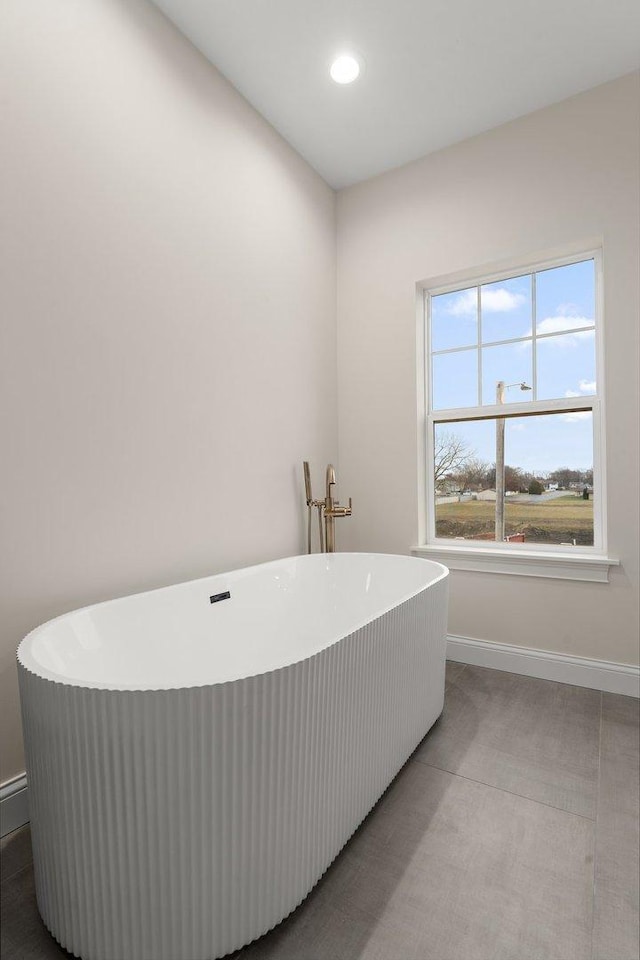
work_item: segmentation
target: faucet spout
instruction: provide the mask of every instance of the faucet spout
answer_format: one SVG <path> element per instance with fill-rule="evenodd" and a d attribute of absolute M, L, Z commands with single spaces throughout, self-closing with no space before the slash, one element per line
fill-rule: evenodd
<path fill-rule="evenodd" d="M 331 490 L 331 486 L 336 485 L 336 475 L 335 470 L 332 464 L 328 464 L 326 472 L 326 498 L 328 502 L 332 498 Z M 330 505 L 327 503 L 328 507 Z"/>

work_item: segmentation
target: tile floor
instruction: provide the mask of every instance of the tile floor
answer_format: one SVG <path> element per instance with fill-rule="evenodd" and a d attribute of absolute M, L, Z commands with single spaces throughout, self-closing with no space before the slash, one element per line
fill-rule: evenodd
<path fill-rule="evenodd" d="M 312 893 L 293 914 L 270 933 L 235 955 L 240 960 L 638 960 L 640 950 L 638 924 L 638 804 L 639 704 L 635 699 L 449 662 L 445 712 Z M 69 957 L 46 932 L 36 911 L 28 825 L 2 840 L 2 960 L 29 960 Z"/>

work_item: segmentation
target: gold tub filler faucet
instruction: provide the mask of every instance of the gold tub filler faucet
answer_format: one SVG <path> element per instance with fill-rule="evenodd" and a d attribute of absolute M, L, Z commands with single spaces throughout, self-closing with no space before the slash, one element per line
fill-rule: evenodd
<path fill-rule="evenodd" d="M 312 494 L 309 463 L 305 460 L 303 463 L 306 500 L 308 511 L 307 540 L 308 554 L 312 552 L 311 538 L 313 508 L 318 509 L 318 516 L 320 552 L 335 552 L 335 519 L 352 515 L 352 501 L 350 497 L 348 507 L 341 507 L 338 500 L 333 499 L 331 488 L 336 484 L 336 474 L 333 465 L 329 464 L 326 470 L 326 492 L 324 500 L 314 500 Z"/>

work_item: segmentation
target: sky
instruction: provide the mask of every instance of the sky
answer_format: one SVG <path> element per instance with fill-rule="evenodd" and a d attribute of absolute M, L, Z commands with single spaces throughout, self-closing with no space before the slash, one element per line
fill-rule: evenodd
<path fill-rule="evenodd" d="M 431 298 L 431 326 L 433 410 L 479 405 L 479 366 L 481 370 L 481 404 L 495 404 L 497 380 L 517 384 L 505 392 L 506 403 L 594 395 L 596 388 L 594 315 L 595 311 L 594 261 L 590 260 L 535 273 L 535 318 L 533 307 L 533 280 L 531 274 L 480 286 L 481 309 L 479 323 L 477 287 Z M 532 472 L 546 473 L 563 466 L 586 470 L 593 464 L 593 429 L 590 411 L 508 419 L 506 423 L 505 462 Z M 469 421 L 440 428 L 463 438 L 477 457 L 495 462 L 495 421 Z M 537 374 L 533 383 L 533 350 L 532 331 L 534 321 L 536 330 Z M 517 343 L 495 345 L 495 341 L 521 338 Z M 536 390 L 522 391 L 518 385 L 522 381 Z M 446 354 L 439 351 L 463 348 Z M 582 326 L 593 329 L 576 331 Z"/>

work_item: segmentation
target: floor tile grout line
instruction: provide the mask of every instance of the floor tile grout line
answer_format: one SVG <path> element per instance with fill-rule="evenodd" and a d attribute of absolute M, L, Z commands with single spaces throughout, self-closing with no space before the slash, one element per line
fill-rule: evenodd
<path fill-rule="evenodd" d="M 566 814 L 586 820 L 595 825 L 595 818 L 589 817 L 554 805 L 531 797 L 508 790 L 502 787 L 460 774 L 434 764 L 415 756 L 415 761 L 438 770 L 468 781 L 480 784 L 507 794 L 513 796 L 539 804 Z"/>
<path fill-rule="evenodd" d="M 23 836 L 30 832 L 30 824 L 28 820 L 27 823 L 6 834 L 3 840 L 7 840 L 0 852 L 0 861 L 6 856 L 5 850 L 11 843 L 20 843 Z M 13 878 L 27 866 L 33 867 L 33 860 L 31 839 L 29 836 L 29 842 L 23 850 L 25 856 L 20 865 L 15 867 L 7 876 L 2 876 L 0 880 L 0 884 L 4 884 L 7 881 Z M 11 840 L 12 836 L 16 839 Z"/>
<path fill-rule="evenodd" d="M 462 663 L 462 668 L 457 676 L 461 676 L 464 671 L 466 670 L 469 665 L 470 664 Z M 461 664 L 460 663 L 462 662 L 460 661 L 448 661 L 448 662 Z M 448 682 L 454 682 L 452 681 L 454 680 L 450 681 Z"/>
<path fill-rule="evenodd" d="M 12 880 L 25 869 L 29 868 L 33 869 L 33 862 L 31 861 L 30 863 L 24 864 L 16 869 L 11 873 L 5 877 L 4 876 L 0 882 L 0 886 Z"/>
<path fill-rule="evenodd" d="M 596 811 L 594 833 L 593 866 L 592 897 L 591 936 L 591 958 L 593 960 L 595 953 L 595 946 L 594 942 L 595 930 L 597 869 L 598 827 L 598 818 L 600 806 L 601 782 L 602 750 L 603 717 L 604 709 L 604 695 L 601 690 L 600 697 L 600 713 L 599 722 L 598 755 L 597 785 L 596 794 Z"/>

